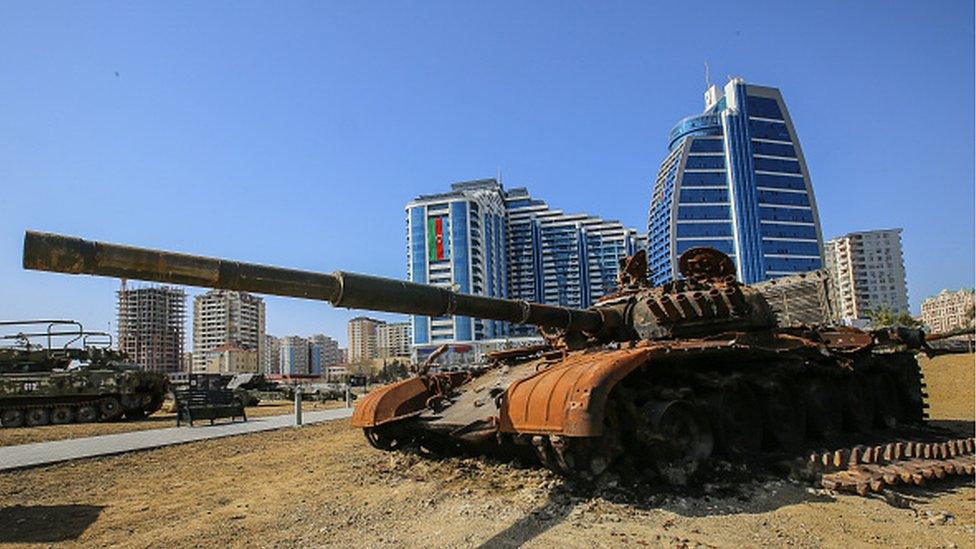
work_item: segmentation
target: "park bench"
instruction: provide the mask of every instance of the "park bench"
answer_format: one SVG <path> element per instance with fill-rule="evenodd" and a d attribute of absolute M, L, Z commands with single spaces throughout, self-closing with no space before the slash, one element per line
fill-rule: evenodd
<path fill-rule="evenodd" d="M 212 426 L 215 419 L 228 417 L 235 421 L 238 416 L 247 421 L 243 405 L 240 400 L 235 397 L 233 391 L 222 389 L 210 389 L 189 388 L 178 390 L 174 394 L 177 412 L 177 427 L 185 420 L 192 427 L 195 420 L 209 420 Z"/>

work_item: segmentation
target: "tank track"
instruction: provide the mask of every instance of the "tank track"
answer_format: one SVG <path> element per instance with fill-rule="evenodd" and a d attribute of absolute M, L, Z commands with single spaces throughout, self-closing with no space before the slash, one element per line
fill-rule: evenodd
<path fill-rule="evenodd" d="M 811 479 L 828 489 L 866 495 L 870 492 L 880 492 L 886 487 L 899 484 L 922 485 L 929 481 L 943 479 L 948 476 L 961 475 L 972 476 L 976 470 L 976 438 L 942 440 L 937 442 L 900 441 L 871 447 L 857 446 L 828 452 L 811 454 L 801 469 L 801 475 Z"/>
<path fill-rule="evenodd" d="M 709 357 L 687 351 L 669 366 L 651 365 L 621 381 L 610 395 L 603 436 L 589 439 L 537 434 L 530 441 L 541 464 L 564 476 L 590 480 L 609 468 L 632 477 L 678 485 L 687 484 L 714 453 L 730 462 L 780 463 L 798 460 L 806 465 L 804 476 L 826 487 L 859 492 L 900 476 L 898 472 L 918 470 L 923 479 L 944 476 L 940 471 L 964 472 L 973 455 L 964 442 L 944 440 L 933 442 L 932 430 L 917 433 L 919 438 L 866 447 L 907 426 L 921 426 L 928 417 L 924 379 L 912 352 L 865 355 L 846 365 L 838 361 L 812 364 L 762 361 L 702 369 L 696 365 L 709 362 Z M 836 447 L 845 443 L 852 449 L 810 453 L 809 447 Z M 834 468 L 811 468 L 813 464 L 828 463 Z M 925 462 L 941 455 L 942 464 Z M 710 359 L 721 363 L 721 356 Z"/>
<path fill-rule="evenodd" d="M 88 423 L 118 421 L 124 416 L 130 418 L 140 418 L 155 411 L 161 406 L 161 402 L 134 403 L 125 395 L 103 395 L 96 397 L 69 401 L 45 400 L 23 403 L 13 403 L 0 405 L 0 426 L 5 428 L 41 426 L 51 424 Z"/>

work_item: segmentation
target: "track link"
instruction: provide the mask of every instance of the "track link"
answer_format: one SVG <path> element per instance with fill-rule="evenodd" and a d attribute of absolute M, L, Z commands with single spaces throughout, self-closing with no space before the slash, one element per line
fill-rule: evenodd
<path fill-rule="evenodd" d="M 879 492 L 886 487 L 899 484 L 922 485 L 929 481 L 944 479 L 948 476 L 973 475 L 976 470 L 976 438 L 966 438 L 931 442 L 900 441 L 880 446 L 858 446 L 827 452 L 810 454 L 804 466 L 805 473 L 818 479 L 819 484 L 826 489 L 865 495 L 871 492 Z"/>

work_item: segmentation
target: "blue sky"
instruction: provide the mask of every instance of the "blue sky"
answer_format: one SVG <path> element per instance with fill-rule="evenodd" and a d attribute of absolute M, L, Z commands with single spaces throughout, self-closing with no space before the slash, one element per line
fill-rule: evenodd
<path fill-rule="evenodd" d="M 19 263 L 25 228 L 307 269 L 361 271 L 402 278 L 405 273 L 404 204 L 417 194 L 442 191 L 453 181 L 490 177 L 500 168 L 506 186 L 525 186 L 555 207 L 601 215 L 644 229 L 652 179 L 666 152 L 666 133 L 679 118 L 702 111 L 705 59 L 720 85 L 730 74 L 783 90 L 811 172 L 825 237 L 874 228 L 903 227 L 910 300 L 916 313 L 920 299 L 940 289 L 974 285 L 974 21 L 973 2 L 589 2 L 390 2 L 0 3 L 0 307 L 4 318 L 73 317 L 96 329 L 113 325 L 115 280 L 22 271 Z M 269 297 L 268 330 L 275 335 L 325 333 L 345 339 L 345 321 L 355 314 L 318 303 Z"/>

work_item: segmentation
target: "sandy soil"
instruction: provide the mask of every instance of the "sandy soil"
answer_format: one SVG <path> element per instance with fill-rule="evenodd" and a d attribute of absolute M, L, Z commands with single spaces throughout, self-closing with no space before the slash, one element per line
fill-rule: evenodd
<path fill-rule="evenodd" d="M 940 484 L 932 490 L 905 487 L 886 498 L 839 495 L 769 476 L 739 484 L 714 483 L 691 491 L 644 490 L 637 495 L 613 478 L 605 478 L 595 489 L 565 482 L 543 470 L 474 459 L 429 460 L 412 454 L 387 454 L 367 447 L 360 433 L 341 421 L 329 423 L 170 447 L 153 451 L 0 474 L 0 541 L 30 543 L 66 542 L 73 545 L 174 546 L 483 546 L 577 547 L 643 545 L 736 547 L 745 545 L 973 547 L 974 541 L 974 490 L 971 478 Z M 960 422 L 973 419 L 973 355 L 966 360 L 945 356 L 925 363 L 934 415 Z M 950 394 L 944 401 L 937 380 L 944 374 Z"/>
<path fill-rule="evenodd" d="M 0 446 L 50 441 L 135 431 L 172 427 L 176 425 L 176 413 L 161 411 L 143 420 L 133 421 L 122 420 L 117 422 L 57 425 L 50 425 L 41 427 L 0 429 Z M 265 401 L 254 407 L 247 407 L 245 410 L 248 417 L 260 417 L 293 413 L 294 407 L 293 402 Z M 344 406 L 344 402 L 331 401 L 324 403 L 303 402 L 303 411 L 325 410 Z"/>

